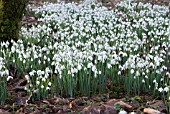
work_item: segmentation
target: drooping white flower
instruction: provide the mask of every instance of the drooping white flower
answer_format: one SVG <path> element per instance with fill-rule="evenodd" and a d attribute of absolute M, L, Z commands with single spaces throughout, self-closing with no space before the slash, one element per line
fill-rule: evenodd
<path fill-rule="evenodd" d="M 36 84 L 39 85 L 40 83 L 40 81 L 36 81 Z"/>
<path fill-rule="evenodd" d="M 111 68 L 111 64 L 107 64 L 108 69 L 110 69 Z"/>
<path fill-rule="evenodd" d="M 142 83 L 145 83 L 145 80 L 143 78 Z"/>
<path fill-rule="evenodd" d="M 46 80 L 45 76 L 44 78 L 43 76 L 42 81 L 45 82 Z"/>
<path fill-rule="evenodd" d="M 48 86 L 51 86 L 53 84 L 50 82 L 48 82 Z"/>
<path fill-rule="evenodd" d="M 140 76 L 140 75 L 139 71 L 136 71 L 136 76 Z"/>
<path fill-rule="evenodd" d="M 28 75 L 25 75 L 25 79 L 28 81 L 30 81 L 30 79 Z"/>
<path fill-rule="evenodd" d="M 163 92 L 164 89 L 162 87 L 158 89 L 159 92 Z"/>
<path fill-rule="evenodd" d="M 7 79 L 8 82 L 11 78 L 12 79 L 14 78 L 12 76 L 8 76 Z"/>
<path fill-rule="evenodd" d="M 41 89 L 44 89 L 44 85 L 41 85 Z"/>
<path fill-rule="evenodd" d="M 134 69 L 131 69 L 130 73 L 133 74 L 134 74 L 135 70 L 134 72 Z"/>
<path fill-rule="evenodd" d="M 47 85 L 46 90 L 50 90 L 50 86 L 49 88 Z"/>
<path fill-rule="evenodd" d="M 164 90 L 166 92 L 170 91 L 169 90 L 169 87 L 165 87 Z"/>

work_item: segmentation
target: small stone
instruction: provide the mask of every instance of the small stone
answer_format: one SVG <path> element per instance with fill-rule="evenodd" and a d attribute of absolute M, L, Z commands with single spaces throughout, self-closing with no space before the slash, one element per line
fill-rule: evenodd
<path fill-rule="evenodd" d="M 130 114 L 137 114 L 134 112 L 130 112 Z"/>
<path fill-rule="evenodd" d="M 120 107 L 128 111 L 132 111 L 133 109 L 134 108 L 130 105 L 122 101 L 118 101 L 120 102 L 116 102 L 115 105 L 118 104 L 120 104 Z"/>
<path fill-rule="evenodd" d="M 144 113 L 149 114 L 161 114 L 161 112 L 160 111 L 149 108 L 145 108 L 144 111 Z"/>
<path fill-rule="evenodd" d="M 119 114 L 127 114 L 127 112 L 123 110 L 118 113 Z"/>

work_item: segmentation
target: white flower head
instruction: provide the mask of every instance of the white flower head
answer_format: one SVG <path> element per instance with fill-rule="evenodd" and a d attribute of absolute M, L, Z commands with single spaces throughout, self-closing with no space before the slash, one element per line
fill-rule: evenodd
<path fill-rule="evenodd" d="M 11 78 L 12 79 L 14 78 L 12 76 L 8 76 L 7 79 L 8 82 Z"/>
<path fill-rule="evenodd" d="M 164 90 L 166 92 L 170 91 L 169 90 L 169 87 L 165 87 Z"/>
<path fill-rule="evenodd" d="M 46 90 L 50 90 L 50 87 L 46 87 Z"/>
<path fill-rule="evenodd" d="M 162 87 L 158 89 L 159 92 L 163 92 L 163 88 Z"/>
<path fill-rule="evenodd" d="M 44 87 L 44 85 L 41 85 L 41 89 L 45 88 Z"/>
<path fill-rule="evenodd" d="M 143 78 L 142 83 L 145 83 L 145 80 Z"/>
<path fill-rule="evenodd" d="M 25 75 L 26 80 L 29 81 L 30 79 L 28 75 Z"/>
<path fill-rule="evenodd" d="M 49 81 L 48 86 L 51 86 L 53 84 L 50 82 Z"/>
<path fill-rule="evenodd" d="M 152 81 L 154 82 L 152 83 L 157 83 L 156 79 Z"/>
<path fill-rule="evenodd" d="M 133 74 L 134 74 L 135 70 L 134 72 L 134 69 L 131 69 L 130 73 Z"/>
<path fill-rule="evenodd" d="M 40 81 L 36 81 L 36 84 L 39 85 L 40 83 Z"/>
<path fill-rule="evenodd" d="M 43 76 L 42 81 L 45 82 L 46 80 L 45 76 L 44 78 Z"/>
<path fill-rule="evenodd" d="M 108 69 L 110 69 L 112 67 L 111 64 L 107 64 Z"/>
<path fill-rule="evenodd" d="M 121 71 L 118 71 L 118 75 L 121 75 Z"/>

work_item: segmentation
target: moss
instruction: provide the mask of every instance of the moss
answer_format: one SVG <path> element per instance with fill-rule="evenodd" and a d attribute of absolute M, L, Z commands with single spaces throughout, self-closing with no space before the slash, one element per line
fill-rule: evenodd
<path fill-rule="evenodd" d="M 0 41 L 8 41 L 6 40 L 10 41 L 12 39 L 17 40 L 19 36 L 19 31 L 21 26 L 21 22 L 24 11 L 25 8 L 28 2 L 28 0 L 1 0 L 0 5 L 1 8 L 0 13 L 1 17 L 0 15 Z"/>
<path fill-rule="evenodd" d="M 2 8 L 3 10 L 3 4 L 2 0 L 0 0 L 0 24 L 2 21 L 3 13 Z"/>

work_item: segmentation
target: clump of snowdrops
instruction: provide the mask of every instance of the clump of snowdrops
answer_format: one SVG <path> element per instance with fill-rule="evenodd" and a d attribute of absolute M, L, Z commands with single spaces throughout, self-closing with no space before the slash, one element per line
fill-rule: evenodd
<path fill-rule="evenodd" d="M 16 42 L 12 41 L 13 43 L 11 49 L 1 50 L 2 56 L 7 57 L 10 62 L 6 62 L 8 70 L 11 63 L 13 65 L 18 69 L 20 75 L 27 79 L 28 83 L 26 89 L 30 95 L 36 89 L 33 99 L 38 100 L 46 98 L 50 95 L 59 95 L 73 97 L 77 95 L 89 96 L 106 92 L 108 88 L 108 79 L 109 81 L 109 88 L 112 92 L 115 86 L 119 87 L 123 85 L 129 96 L 130 95 L 138 95 L 142 93 L 149 92 L 156 96 L 160 95 L 160 93 L 164 96 L 164 100 L 168 103 L 170 99 L 170 81 L 169 83 L 170 73 L 167 66 L 170 62 L 170 41 L 169 32 L 170 30 L 168 16 L 168 7 L 148 4 L 128 2 L 125 1 L 118 4 L 114 10 L 110 10 L 99 3 L 91 2 L 86 2 L 81 4 L 69 3 L 55 3 L 57 4 L 47 3 L 41 7 L 36 8 L 32 10 L 38 18 L 40 23 L 29 28 L 23 27 L 21 31 L 21 39 Z"/>
<path fill-rule="evenodd" d="M 1 44 L 0 51 L 1 49 L 0 54 L 0 105 L 3 105 L 7 97 L 7 90 L 6 92 L 7 81 L 8 81 L 13 78 L 13 77 L 9 75 L 9 70 L 7 68 L 7 62 L 10 55 L 8 52 L 8 48 L 7 50 L 9 43 L 7 42 L 5 43 L 1 43 L 0 46 Z"/>

